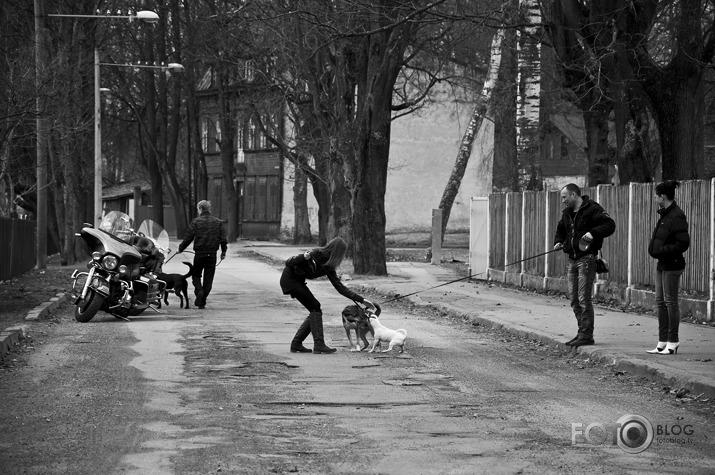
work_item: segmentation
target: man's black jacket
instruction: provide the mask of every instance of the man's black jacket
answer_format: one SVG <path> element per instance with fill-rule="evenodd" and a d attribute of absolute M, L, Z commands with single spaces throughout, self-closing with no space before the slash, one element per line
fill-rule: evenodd
<path fill-rule="evenodd" d="M 553 244 L 562 243 L 564 252 L 572 259 L 578 259 L 588 254 L 597 255 L 603 244 L 603 239 L 615 233 L 615 222 L 597 202 L 591 200 L 585 194 L 582 198 L 583 202 L 577 212 L 568 207 L 563 210 L 562 217 L 558 224 Z M 582 236 L 590 231 L 594 239 L 588 248 L 584 251 L 580 250 L 578 244 Z"/>
<path fill-rule="evenodd" d="M 200 216 L 191 221 L 186 231 L 185 236 L 179 247 L 178 251 L 182 253 L 193 240 L 194 243 L 193 248 L 195 253 L 200 254 L 215 254 L 220 246 L 222 254 L 227 253 L 227 236 L 221 220 L 212 216 L 210 212 L 204 211 Z"/>

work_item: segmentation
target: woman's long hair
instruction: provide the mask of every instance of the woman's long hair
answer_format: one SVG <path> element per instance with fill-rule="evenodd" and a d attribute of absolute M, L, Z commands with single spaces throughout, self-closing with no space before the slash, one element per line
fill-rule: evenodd
<path fill-rule="evenodd" d="M 346 255 L 347 251 L 347 244 L 341 237 L 335 237 L 328 242 L 324 247 L 317 249 L 329 258 L 324 265 L 336 269 L 340 266 Z"/>

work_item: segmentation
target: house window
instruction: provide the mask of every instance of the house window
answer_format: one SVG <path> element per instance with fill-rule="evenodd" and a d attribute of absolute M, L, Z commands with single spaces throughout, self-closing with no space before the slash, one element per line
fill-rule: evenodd
<path fill-rule="evenodd" d="M 236 163 L 245 163 L 244 144 L 244 134 L 243 125 L 240 119 L 237 120 L 235 148 L 236 148 Z"/>
<path fill-rule="evenodd" d="M 266 148 L 267 141 L 265 135 L 262 131 L 259 123 L 256 117 L 254 115 L 248 122 L 246 129 L 246 135 L 245 148 L 248 150 L 261 150 Z"/>
<path fill-rule="evenodd" d="M 253 148 L 260 149 L 265 149 L 266 147 L 266 137 L 262 129 L 258 128 L 258 134 L 257 132 L 255 147 Z"/>
<path fill-rule="evenodd" d="M 563 160 L 567 160 L 570 158 L 569 154 L 569 150 L 570 140 L 566 137 L 562 135 L 561 138 L 560 151 L 560 155 L 559 159 Z"/>
<path fill-rule="evenodd" d="M 263 122 L 269 135 L 273 137 L 277 137 L 279 133 L 277 115 L 274 113 L 269 113 L 264 115 Z M 265 137 L 264 144 L 264 148 L 275 148 L 275 144 L 268 142 L 267 137 Z"/>
<path fill-rule="evenodd" d="M 255 61 L 251 60 L 247 60 L 244 64 L 244 75 L 246 82 L 253 82 L 255 78 L 255 71 L 256 67 L 255 65 Z"/>
<path fill-rule="evenodd" d="M 247 128 L 246 149 L 252 150 L 256 148 L 255 145 L 259 132 L 258 127 L 254 119 L 250 119 L 248 122 Z"/>
<path fill-rule="evenodd" d="M 208 117 L 204 117 L 202 121 L 202 147 L 205 153 L 218 153 L 219 149 L 220 133 L 220 129 L 216 121 Z"/>

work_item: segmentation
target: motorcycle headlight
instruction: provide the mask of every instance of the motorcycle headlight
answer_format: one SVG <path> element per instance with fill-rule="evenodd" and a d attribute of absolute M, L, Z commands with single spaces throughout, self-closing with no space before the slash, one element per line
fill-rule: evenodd
<path fill-rule="evenodd" d="M 121 277 L 127 273 L 127 267 L 125 265 L 121 265 L 119 268 L 119 273 Z"/>
<path fill-rule="evenodd" d="M 113 270 L 117 267 L 118 263 L 118 260 L 116 256 L 110 255 L 106 255 L 102 261 L 102 266 L 108 270 Z"/>
<path fill-rule="evenodd" d="M 98 261 L 102 260 L 101 259 L 101 255 L 103 255 L 99 252 L 93 252 L 92 255 L 93 260 Z"/>

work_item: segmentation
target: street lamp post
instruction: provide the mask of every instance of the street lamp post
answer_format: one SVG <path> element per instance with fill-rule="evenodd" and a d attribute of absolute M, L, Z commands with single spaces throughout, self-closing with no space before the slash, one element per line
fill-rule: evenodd
<path fill-rule="evenodd" d="M 95 46 L 94 55 L 94 204 L 93 208 L 94 212 L 94 218 L 93 222 L 94 226 L 98 226 L 102 218 L 102 164 L 101 141 L 101 115 L 100 88 L 99 53 Z M 152 24 L 156 23 L 160 18 L 155 12 L 149 11 L 140 11 L 133 15 L 82 15 L 76 14 L 48 14 L 47 17 L 74 18 L 113 19 L 127 19 L 130 21 L 137 19 Z M 46 229 L 42 232 L 39 228 L 39 215 L 38 217 L 38 240 L 40 232 L 46 233 Z M 38 131 L 38 151 L 39 147 L 39 129 Z"/>
<path fill-rule="evenodd" d="M 102 164 L 101 141 L 101 101 L 99 57 L 98 49 L 95 46 L 94 51 L 94 207 L 94 225 L 98 227 L 102 218 Z"/>
<path fill-rule="evenodd" d="M 37 269 L 45 269 L 47 265 L 47 159 L 48 155 L 47 136 L 47 120 L 43 110 L 42 100 L 39 93 L 42 83 L 48 48 L 46 44 L 47 35 L 44 21 L 42 19 L 44 12 L 44 4 L 39 0 L 34 0 L 35 44 L 35 76 L 36 98 L 35 103 L 36 111 L 36 174 L 37 178 L 36 189 L 36 265 Z"/>

